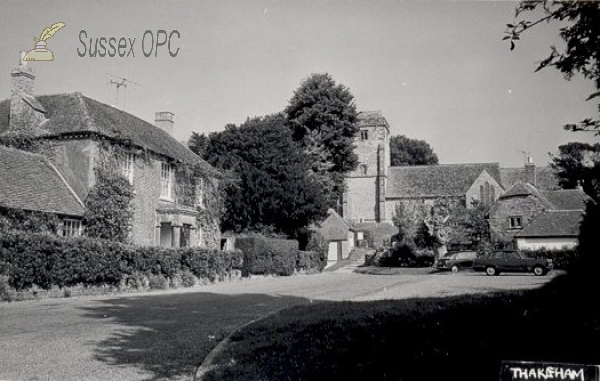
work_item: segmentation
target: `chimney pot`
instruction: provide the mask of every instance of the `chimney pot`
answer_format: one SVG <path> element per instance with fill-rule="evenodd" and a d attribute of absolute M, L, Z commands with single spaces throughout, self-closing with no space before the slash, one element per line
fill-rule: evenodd
<path fill-rule="evenodd" d="M 174 123 L 174 113 L 166 111 L 160 112 L 155 112 L 155 125 L 172 136 Z"/>

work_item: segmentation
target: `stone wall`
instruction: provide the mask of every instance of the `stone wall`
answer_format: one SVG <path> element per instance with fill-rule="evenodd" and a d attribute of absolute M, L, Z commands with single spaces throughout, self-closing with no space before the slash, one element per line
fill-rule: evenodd
<path fill-rule="evenodd" d="M 505 199 L 501 199 L 494 205 L 490 211 L 490 228 L 493 241 L 502 242 L 512 242 L 515 235 L 523 229 L 510 227 L 510 217 L 521 217 L 521 226 L 525 227 L 540 213 L 545 210 L 544 205 L 538 200 L 531 196 L 523 196 L 521 197 L 512 197 Z"/>

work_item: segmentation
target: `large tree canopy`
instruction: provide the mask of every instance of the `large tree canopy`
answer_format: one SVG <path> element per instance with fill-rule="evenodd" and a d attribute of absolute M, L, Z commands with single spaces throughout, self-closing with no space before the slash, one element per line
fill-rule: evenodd
<path fill-rule="evenodd" d="M 391 166 L 401 166 L 424 165 L 438 164 L 438 158 L 429 144 L 423 140 L 411 139 L 399 134 L 398 136 L 392 136 L 390 140 L 390 146 Z"/>
<path fill-rule="evenodd" d="M 540 62 L 536 72 L 546 67 L 553 67 L 557 69 L 569 80 L 576 74 L 580 74 L 586 79 L 593 81 L 597 91 L 589 95 L 588 100 L 600 98 L 600 1 L 561 1 L 539 0 L 528 0 L 520 3 L 515 12 L 517 20 L 507 25 L 505 40 L 510 40 L 511 50 L 515 48 L 515 41 L 519 41 L 524 32 L 539 24 L 544 23 L 556 22 L 560 23 L 560 36 L 565 43 L 564 48 L 560 49 L 555 46 L 550 47 L 550 54 Z M 592 131 L 600 136 L 600 118 L 588 118 L 578 123 L 565 124 L 565 129 L 573 131 Z M 533 19 L 520 19 L 529 12 L 534 15 Z M 597 109 L 600 115 L 600 103 Z"/>
<path fill-rule="evenodd" d="M 356 107 L 351 92 L 344 86 L 335 82 L 330 75 L 326 74 L 312 74 L 305 80 L 295 92 L 284 112 L 287 118 L 294 137 L 310 155 L 313 163 L 312 168 L 319 176 L 320 183 L 334 199 L 343 192 L 343 174 L 356 168 L 358 159 L 354 152 L 353 138 L 358 132 Z"/>
<path fill-rule="evenodd" d="M 552 158 L 552 167 L 557 170 L 558 176 L 560 180 L 560 186 L 567 189 L 572 189 L 580 185 L 587 194 L 593 197 L 596 194 L 600 194 L 600 157 L 600 143 L 592 144 L 576 142 L 572 142 L 567 144 L 559 146 L 559 155 Z"/>
<path fill-rule="evenodd" d="M 520 17 L 527 12 L 541 11 L 543 13 L 532 20 L 522 19 L 507 25 L 506 40 L 510 40 L 512 50 L 515 46 L 515 41 L 519 40 L 524 32 L 537 25 L 546 22 L 560 23 L 560 36 L 565 43 L 563 50 L 552 45 L 550 53 L 538 66 L 537 70 L 552 66 L 562 72 L 567 80 L 577 73 L 594 83 L 596 91 L 589 96 L 587 100 L 598 99 L 600 93 L 600 2 L 594 1 L 563 2 L 546 0 L 534 1 L 529 0 L 521 3 L 516 10 L 516 18 Z M 600 258 L 597 254 L 597 234 L 600 223 L 600 169 L 597 162 L 590 166 L 586 164 L 585 156 L 590 154 L 588 147 L 582 144 L 573 144 L 561 147 L 560 155 L 554 163 L 562 172 L 563 184 L 572 186 L 573 181 L 583 181 L 584 189 L 587 188 L 587 193 L 595 199 L 598 203 L 588 203 L 586 212 L 580 227 L 578 242 L 579 265 L 576 269 L 585 276 L 578 276 L 577 279 L 597 282 L 596 270 L 600 262 Z M 571 131 L 593 131 L 596 136 L 600 135 L 600 117 L 595 118 L 588 118 L 578 123 L 567 124 L 564 128 Z M 580 172 L 587 167 L 591 167 L 590 171 Z M 587 290 L 591 285 L 583 285 Z M 600 115 L 600 103 L 597 111 Z M 597 287 L 596 283 L 590 287 Z"/>
<path fill-rule="evenodd" d="M 293 141 L 291 132 L 285 125 L 286 119 L 280 114 L 250 119 L 240 126 L 228 125 L 224 131 L 210 134 L 205 156 L 206 160 L 217 168 L 233 172 L 237 178 L 235 184 L 225 187 L 225 211 L 222 220 L 222 229 L 236 232 L 249 231 L 271 231 L 293 235 L 300 229 L 323 218 L 326 212 L 326 205 L 322 189 L 317 186 L 310 170 L 310 160 L 297 143 Z"/>

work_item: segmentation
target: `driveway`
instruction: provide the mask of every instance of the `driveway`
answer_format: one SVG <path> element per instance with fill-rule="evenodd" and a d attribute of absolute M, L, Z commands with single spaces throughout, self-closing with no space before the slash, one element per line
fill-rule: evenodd
<path fill-rule="evenodd" d="M 197 367 L 219 340 L 243 323 L 291 306 L 327 300 L 336 301 L 358 301 L 439 296 L 533 288 L 540 287 L 553 276 L 537 277 L 530 275 L 504 275 L 493 277 L 472 273 L 429 273 L 429 269 L 420 269 L 398 274 L 375 276 L 371 275 L 326 273 L 320 275 L 245 280 L 235 283 L 226 283 L 192 289 L 88 298 L 0 303 L 0 380 L 34 380 L 38 381 L 73 380 L 189 380 Z"/>

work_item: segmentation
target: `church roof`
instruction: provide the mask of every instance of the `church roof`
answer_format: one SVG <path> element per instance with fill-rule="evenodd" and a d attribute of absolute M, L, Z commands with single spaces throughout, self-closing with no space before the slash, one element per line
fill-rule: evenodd
<path fill-rule="evenodd" d="M 560 189 L 558 177 L 555 174 L 554 170 L 550 167 L 546 166 L 547 167 L 535 167 L 535 186 L 541 190 L 555 190 Z M 501 176 L 501 184 L 505 189 L 509 189 L 518 182 L 524 183 L 531 182 L 529 181 L 526 170 L 523 166 L 518 168 L 501 168 L 500 172 Z"/>
<path fill-rule="evenodd" d="M 422 197 L 435 196 L 463 196 L 485 169 L 490 176 L 500 183 L 500 168 L 498 163 L 472 163 L 470 164 L 444 164 L 438 165 L 416 166 L 389 167 L 388 180 L 386 190 L 386 198 Z"/>

